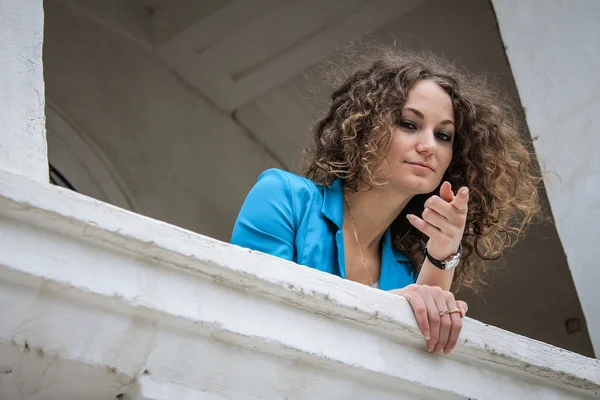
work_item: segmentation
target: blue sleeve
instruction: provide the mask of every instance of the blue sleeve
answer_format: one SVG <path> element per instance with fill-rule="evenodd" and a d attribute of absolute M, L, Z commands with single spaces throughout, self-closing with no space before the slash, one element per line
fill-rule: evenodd
<path fill-rule="evenodd" d="M 293 261 L 295 257 L 295 230 L 293 216 L 293 200 L 291 186 L 288 179 L 282 171 L 272 169 L 263 173 L 247 196 L 235 223 L 231 239 L 232 244 L 269 254 L 282 258 Z"/>

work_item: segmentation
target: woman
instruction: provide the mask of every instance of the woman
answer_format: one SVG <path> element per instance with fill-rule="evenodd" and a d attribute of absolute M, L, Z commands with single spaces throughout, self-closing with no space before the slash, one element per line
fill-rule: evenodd
<path fill-rule="evenodd" d="M 467 304 L 456 300 L 450 290 L 451 284 L 478 289 L 487 261 L 498 258 L 502 250 L 512 245 L 525 226 L 539 210 L 537 189 L 540 179 L 529 153 L 507 111 L 498 104 L 498 98 L 482 83 L 464 76 L 446 61 L 429 54 L 395 53 L 388 52 L 367 67 L 355 70 L 332 95 L 329 111 L 314 129 L 314 143 L 305 177 L 274 169 L 264 172 L 248 195 L 233 229 L 232 243 L 280 257 L 405 297 L 412 306 L 429 351 L 449 353 L 455 346 L 462 326 L 461 319 L 467 311 Z"/>

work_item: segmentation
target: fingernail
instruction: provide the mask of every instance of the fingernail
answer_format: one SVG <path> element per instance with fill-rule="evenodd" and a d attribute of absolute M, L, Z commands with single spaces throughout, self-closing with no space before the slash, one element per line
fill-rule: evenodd
<path fill-rule="evenodd" d="M 462 195 L 467 195 L 468 193 L 468 188 L 463 188 L 461 191 Z"/>
<path fill-rule="evenodd" d="M 433 349 L 428 348 L 427 347 L 428 352 L 430 352 L 431 354 L 432 350 Z"/>
<path fill-rule="evenodd" d="M 430 340 L 430 336 L 429 335 L 425 336 L 427 335 L 423 335 L 424 339 L 426 340 Z"/>
<path fill-rule="evenodd" d="M 413 214 L 408 214 L 406 215 L 407 219 L 411 219 L 409 218 L 413 217 Z"/>

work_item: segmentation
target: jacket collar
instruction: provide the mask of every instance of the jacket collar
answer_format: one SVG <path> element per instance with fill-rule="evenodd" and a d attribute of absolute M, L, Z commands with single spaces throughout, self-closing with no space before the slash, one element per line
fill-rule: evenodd
<path fill-rule="evenodd" d="M 332 184 L 331 186 L 324 186 L 323 197 L 324 195 L 323 203 L 321 211 L 324 216 L 337 226 L 338 230 L 342 228 L 343 224 L 344 212 L 343 187 L 341 178 L 337 178 Z"/>
<path fill-rule="evenodd" d="M 324 186 L 323 197 L 324 195 L 323 204 L 321 210 L 322 214 L 336 226 L 338 230 L 342 230 L 344 215 L 344 204 L 342 179 L 338 178 L 329 186 Z M 408 263 L 409 261 L 407 257 L 393 245 L 393 241 L 390 228 L 388 228 L 383 237 L 383 241 L 382 245 L 383 249 L 382 255 L 384 259 L 392 258 L 393 259 L 400 263 Z"/>

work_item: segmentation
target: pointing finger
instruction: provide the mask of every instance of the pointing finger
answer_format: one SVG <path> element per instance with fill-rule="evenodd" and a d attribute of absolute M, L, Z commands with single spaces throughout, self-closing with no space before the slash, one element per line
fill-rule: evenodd
<path fill-rule="evenodd" d="M 453 207 L 459 211 L 464 212 L 468 211 L 467 210 L 469 195 L 469 191 L 467 187 L 463 187 L 459 189 L 458 193 L 454 199 L 451 203 Z"/>
<path fill-rule="evenodd" d="M 448 181 L 444 181 L 440 188 L 440 197 L 446 201 L 448 202 L 452 202 L 455 198 L 451 185 Z"/>

